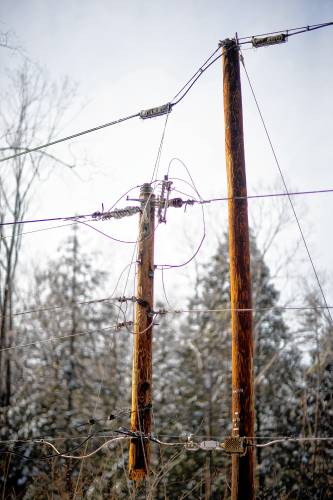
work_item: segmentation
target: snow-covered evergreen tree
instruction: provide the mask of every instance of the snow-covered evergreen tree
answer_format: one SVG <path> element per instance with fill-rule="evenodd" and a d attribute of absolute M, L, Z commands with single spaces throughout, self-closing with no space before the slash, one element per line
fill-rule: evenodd
<path fill-rule="evenodd" d="M 83 440 L 79 437 L 98 431 L 106 425 L 111 428 L 110 416 L 118 413 L 118 407 L 128 407 L 128 395 L 130 391 L 129 368 L 129 335 L 115 329 L 116 323 L 125 320 L 112 301 L 90 302 L 105 297 L 106 274 L 94 269 L 92 257 L 82 252 L 77 233 L 74 229 L 72 234 L 59 250 L 57 256 L 50 260 L 46 269 L 37 269 L 27 306 L 39 311 L 23 318 L 18 344 L 33 343 L 23 350 L 13 397 L 13 404 L 9 414 L 11 422 L 11 439 L 28 439 L 46 436 L 59 441 L 61 450 L 72 449 Z M 14 457 L 10 471 L 14 484 L 16 472 L 21 483 L 26 479 L 22 473 L 25 469 L 30 478 L 48 471 L 48 465 L 36 465 Z M 64 489 L 74 484 L 81 463 L 75 461 L 68 469 Z M 31 444 L 24 447 L 24 454 L 34 458 L 43 454 L 42 447 Z M 95 466 L 104 458 L 102 454 L 92 462 Z M 57 459 L 57 463 L 64 471 L 64 460 Z M 33 487 L 34 494 L 38 495 L 39 481 Z M 94 440 L 94 444 L 100 444 L 100 440 Z M 89 426 L 93 418 L 96 423 Z"/>

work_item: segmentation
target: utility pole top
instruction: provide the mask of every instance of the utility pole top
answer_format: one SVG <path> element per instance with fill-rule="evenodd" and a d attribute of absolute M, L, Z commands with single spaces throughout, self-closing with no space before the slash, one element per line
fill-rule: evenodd
<path fill-rule="evenodd" d="M 219 42 L 219 47 L 226 49 L 231 48 L 234 44 L 235 48 L 237 46 L 237 42 L 236 39 L 231 39 L 227 38 Z"/>
<path fill-rule="evenodd" d="M 153 191 L 151 184 L 147 183 L 145 183 L 141 186 L 140 191 L 140 195 L 143 195 L 152 193 Z"/>

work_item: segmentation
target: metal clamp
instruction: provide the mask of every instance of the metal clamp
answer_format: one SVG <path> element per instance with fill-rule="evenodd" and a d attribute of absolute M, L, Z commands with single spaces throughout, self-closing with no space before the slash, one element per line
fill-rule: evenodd
<path fill-rule="evenodd" d="M 140 111 L 140 118 L 145 119 L 153 118 L 159 116 L 169 113 L 172 109 L 172 105 L 171 103 L 167 103 L 167 104 L 145 110 Z"/>
<path fill-rule="evenodd" d="M 223 448 L 226 453 L 232 454 L 236 454 L 242 456 L 246 454 L 246 438 L 242 437 L 229 437 L 224 440 L 224 442 L 220 444 L 221 448 Z"/>

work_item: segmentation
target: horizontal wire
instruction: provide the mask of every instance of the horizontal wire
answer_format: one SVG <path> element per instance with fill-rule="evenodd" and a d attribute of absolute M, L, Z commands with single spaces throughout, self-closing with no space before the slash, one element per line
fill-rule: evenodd
<path fill-rule="evenodd" d="M 304 26 L 295 28 L 291 28 L 283 29 L 271 32 L 264 33 L 248 36 L 243 37 L 239 37 L 238 40 L 249 40 L 246 42 L 241 43 L 251 43 L 252 38 L 272 35 L 280 33 L 285 33 L 289 36 L 300 34 L 305 32 L 323 28 L 333 25 L 333 22 L 325 22 L 327 23 L 323 23 L 317 24 Z"/>
<path fill-rule="evenodd" d="M 236 312 L 275 311 L 280 311 L 288 310 L 292 311 L 315 310 L 327 310 L 327 305 L 323 306 L 280 306 L 264 307 L 242 308 L 226 308 L 204 309 L 161 309 L 155 312 L 160 315 L 169 314 L 192 313 L 209 313 L 230 312 L 234 311 Z M 329 309 L 333 309 L 333 306 L 328 306 L 328 307 Z"/>
<path fill-rule="evenodd" d="M 79 222 L 75 222 L 71 223 L 63 224 L 60 225 L 52 226 L 45 228 L 29 231 L 27 231 L 21 232 L 17 234 L 17 237 L 40 232 L 45 231 L 49 231 L 49 230 L 61 228 L 66 227 L 72 227 L 72 226 L 77 224 Z M 4 236 L 0 235 L 0 240 L 10 238 L 12 238 L 12 235 L 6 235 Z"/>
<path fill-rule="evenodd" d="M 102 332 L 112 330 L 118 331 L 121 328 L 125 327 L 125 325 L 116 325 L 118 324 L 106 327 L 94 330 L 88 330 L 59 336 L 55 336 L 31 342 L 24 344 L 20 344 L 0 349 L 0 353 L 1 352 L 29 347 L 40 344 L 44 344 L 50 342 L 59 341 L 74 337 L 87 335 L 99 332 Z"/>
<path fill-rule="evenodd" d="M 13 450 L 0 450 L 0 453 L 20 456 L 22 458 L 35 461 L 40 460 L 48 460 L 51 458 L 64 458 L 74 460 L 83 460 L 91 457 L 112 443 L 120 442 L 125 440 L 140 439 L 145 439 L 157 444 L 168 447 L 180 446 L 191 451 L 206 451 L 203 445 L 206 441 L 198 442 L 194 442 L 190 440 L 191 434 L 189 436 L 189 442 L 166 442 L 152 436 L 134 432 L 125 429 L 117 431 L 118 433 L 123 434 L 122 436 L 112 437 L 89 453 L 81 455 L 75 455 L 59 451 L 57 447 L 49 440 L 35 440 L 33 444 L 38 444 L 45 445 L 51 448 L 55 453 L 44 457 L 34 457 L 26 456 Z M 266 443 L 261 444 L 253 443 L 246 443 L 246 446 L 260 448 L 269 447 L 276 444 L 291 442 L 304 442 L 333 441 L 333 437 L 282 437 L 284 438 L 275 439 Z M 82 447 L 87 441 L 96 437 L 93 433 L 83 440 L 84 441 L 70 451 L 72 452 Z M 242 437 L 242 438 L 252 440 L 257 438 Z M 216 443 L 216 450 L 221 443 Z M 213 448 L 208 448 L 207 451 L 211 452 Z M 193 445 L 197 445 L 197 448 L 193 448 Z"/>
<path fill-rule="evenodd" d="M 19 316 L 23 315 L 30 314 L 47 311 L 59 310 L 64 309 L 68 309 L 76 305 L 88 305 L 107 302 L 113 302 L 113 301 L 117 302 L 134 301 L 134 297 L 129 298 L 123 297 L 117 297 L 113 298 L 108 297 L 110 298 L 95 299 L 84 301 L 73 301 L 67 305 L 59 305 L 47 307 L 43 307 L 26 310 L 12 313 L 11 316 L 16 317 L 14 316 Z M 0 318 L 3 317 L 0 313 Z"/>
<path fill-rule="evenodd" d="M 34 461 L 41 460 L 48 460 L 51 458 L 62 458 L 78 460 L 83 460 L 94 455 L 109 445 L 109 444 L 126 440 L 139 439 L 145 439 L 163 446 L 180 446 L 184 447 L 184 443 L 174 442 L 165 442 L 149 435 L 143 435 L 142 433 L 138 433 L 125 430 L 119 430 L 118 433 L 123 434 L 122 436 L 113 437 L 89 453 L 81 455 L 73 455 L 66 452 L 61 452 L 48 440 L 41 439 L 34 441 L 34 444 L 39 444 L 48 446 L 56 453 L 43 457 L 34 457 L 26 456 L 13 450 L 0 450 L 0 453 L 20 456 L 21 458 Z M 82 447 L 87 441 L 97 437 L 93 434 L 87 437 L 82 443 L 71 450 L 71 452 Z"/>
<path fill-rule="evenodd" d="M 29 439 L 14 439 L 0 440 L 0 443 L 8 444 L 13 443 L 28 443 L 41 442 L 42 440 L 55 441 L 61 441 L 83 439 L 95 437 L 96 438 L 110 438 L 115 436 L 110 434 L 110 432 L 119 432 L 114 429 L 103 429 L 101 430 L 95 431 L 87 436 L 83 435 L 65 435 L 53 437 L 51 434 L 39 435 Z M 120 409 L 116 409 L 106 417 L 97 419 L 98 418 L 91 418 L 87 421 L 81 424 L 68 427 L 74 431 L 78 431 L 84 427 L 92 426 L 101 422 L 105 423 L 114 423 L 122 417 L 131 415 L 133 412 L 130 407 Z M 148 411 L 152 409 L 152 405 L 148 405 L 139 410 L 140 413 Z M 53 435 L 58 431 L 62 432 L 64 427 L 54 428 L 53 426 L 52 431 Z M 21 429 L 16 429 L 16 433 L 20 432 Z"/>
<path fill-rule="evenodd" d="M 92 214 L 83 214 L 85 215 L 69 216 L 60 217 L 44 218 L 38 219 L 22 220 L 18 221 L 4 222 L 0 223 L 0 226 L 9 226 L 26 224 L 31 223 L 51 222 L 56 221 L 73 221 L 73 223 L 78 222 L 79 222 L 79 219 L 83 219 L 92 216 Z"/>
<path fill-rule="evenodd" d="M 271 198 L 274 197 L 283 197 L 305 195 L 324 194 L 333 193 L 333 188 L 326 188 L 328 189 L 309 190 L 303 191 L 287 192 L 268 193 L 252 195 L 231 197 L 223 197 L 207 199 L 202 199 L 198 200 L 196 199 L 184 200 L 187 201 L 191 201 L 190 205 L 194 203 L 201 204 L 206 204 L 221 201 L 249 199 Z M 0 223 L 0 226 L 17 225 L 22 224 L 44 222 L 61 221 L 59 220 L 68 221 L 73 221 L 73 224 L 80 223 L 87 224 L 79 219 L 91 217 L 96 213 L 91 214 L 85 214 L 74 216 L 69 216 L 49 218 L 45 218 L 25 220 Z M 128 243 L 135 243 L 134 241 L 126 242 L 128 241 L 116 240 L 118 241 Z M 89 222 L 100 222 L 95 219 L 93 219 Z M 62 225 L 54 227 L 64 227 Z M 43 229 L 35 231 L 37 232 L 43 230 Z M 176 192 L 178 190 L 172 189 Z M 135 186 L 138 188 L 141 186 Z M 26 232 L 21 234 L 27 234 Z M 4 238 L 2 235 L 0 238 Z M 45 228 L 48 229 L 53 229 L 51 228 Z"/>
<path fill-rule="evenodd" d="M 333 188 L 326 188 L 328 189 L 309 190 L 305 191 L 285 192 L 270 193 L 253 195 L 242 196 L 230 197 L 213 198 L 206 200 L 198 201 L 194 199 L 194 203 L 208 203 L 220 201 L 238 200 L 247 199 L 257 199 L 264 198 L 281 197 L 296 196 L 301 195 L 324 194 L 333 193 Z"/>
<path fill-rule="evenodd" d="M 253 444 L 249 446 L 253 446 L 257 448 L 261 448 L 268 447 L 275 444 L 279 443 L 292 442 L 321 441 L 333 441 L 333 437 L 301 437 L 297 438 L 293 437 L 290 437 L 286 438 L 276 439 L 267 443 L 259 444 Z"/>
<path fill-rule="evenodd" d="M 35 345 L 64 340 L 70 338 L 87 335 L 95 333 L 113 330 L 117 332 L 126 327 L 127 332 L 133 335 L 142 335 L 150 329 L 153 325 L 158 313 L 154 313 L 151 321 L 147 327 L 143 330 L 138 332 L 129 330 L 129 326 L 135 324 L 131 321 L 127 321 L 124 313 L 120 307 L 120 312 L 124 314 L 124 322 L 94 330 L 88 330 L 59 336 L 55 336 L 44 339 L 37 340 L 33 342 L 11 346 L 0 349 L 0 353 L 1 352 L 29 347 L 31 347 Z"/>
<path fill-rule="evenodd" d="M 71 435 L 61 436 L 52 437 L 51 435 L 47 435 L 42 437 L 38 437 L 29 439 L 16 439 L 0 440 L 0 444 L 12 444 L 21 443 L 23 444 L 18 446 L 24 446 L 25 444 L 34 443 L 39 443 L 44 440 L 56 442 L 57 441 L 69 441 L 84 440 L 88 438 L 90 439 L 97 438 L 95 439 L 105 438 L 109 439 L 115 436 L 109 433 L 114 431 L 111 430 L 107 432 L 102 431 L 97 433 L 97 432 L 91 435 L 81 435 L 75 436 Z"/>

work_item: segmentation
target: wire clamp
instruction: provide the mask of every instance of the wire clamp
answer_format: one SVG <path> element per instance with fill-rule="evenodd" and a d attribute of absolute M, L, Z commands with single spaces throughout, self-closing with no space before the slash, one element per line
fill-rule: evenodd
<path fill-rule="evenodd" d="M 245 455 L 247 450 L 246 447 L 246 438 L 242 437 L 229 437 L 224 440 L 224 442 L 220 444 L 220 447 L 227 453 L 232 454 L 236 454 L 240 456 L 241 456 Z"/>
<path fill-rule="evenodd" d="M 170 205 L 169 204 L 169 198 L 171 190 L 172 181 L 168 181 L 168 175 L 165 175 L 162 184 L 161 194 L 158 200 L 157 199 L 158 211 L 158 217 L 159 223 L 166 223 L 166 215 L 167 209 Z"/>
<path fill-rule="evenodd" d="M 219 442 L 214 440 L 206 440 L 199 443 L 200 450 L 201 449 L 205 451 L 209 451 L 217 449 L 221 447 Z"/>
<path fill-rule="evenodd" d="M 185 449 L 189 451 L 197 451 L 200 449 L 199 445 L 192 440 L 192 434 L 190 434 L 187 441 L 184 445 Z"/>
<path fill-rule="evenodd" d="M 140 111 L 140 118 L 145 119 L 153 118 L 159 116 L 170 113 L 172 109 L 172 105 L 169 101 L 167 104 L 145 110 Z"/>
<path fill-rule="evenodd" d="M 258 48 L 266 46 L 274 45 L 287 42 L 288 40 L 288 35 L 284 33 L 279 33 L 281 34 L 271 36 L 261 37 L 263 38 L 252 37 L 251 43 L 254 48 Z"/>
<path fill-rule="evenodd" d="M 133 325 L 133 321 L 125 321 L 123 322 L 117 323 L 116 327 L 115 328 L 116 331 L 118 331 L 123 328 L 126 327 L 126 328 L 128 327 L 132 327 Z"/>

